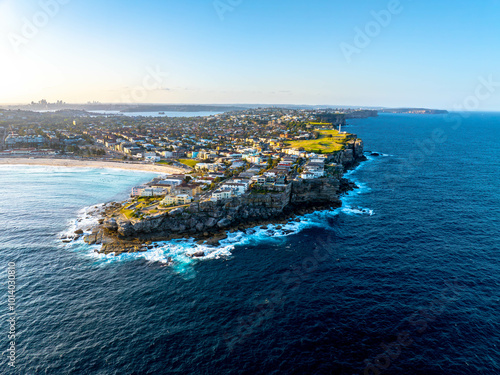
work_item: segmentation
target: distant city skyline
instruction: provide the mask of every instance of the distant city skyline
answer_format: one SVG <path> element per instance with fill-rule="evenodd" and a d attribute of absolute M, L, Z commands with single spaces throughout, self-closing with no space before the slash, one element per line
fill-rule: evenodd
<path fill-rule="evenodd" d="M 274 1 L 255 0 L 157 1 L 115 1 L 27 0 L 23 2 L 0 0 L 0 104 L 24 104 L 43 99 L 53 102 L 84 103 L 91 101 L 111 103 L 329 105 L 360 107 L 414 107 L 444 109 L 500 110 L 500 52 L 496 47 L 500 37 L 500 26 L 497 21 L 500 10 L 500 1 L 486 0 L 480 3 L 445 0 L 437 3 L 396 0 L 347 2 L 319 0 L 313 4 L 302 0 Z"/>

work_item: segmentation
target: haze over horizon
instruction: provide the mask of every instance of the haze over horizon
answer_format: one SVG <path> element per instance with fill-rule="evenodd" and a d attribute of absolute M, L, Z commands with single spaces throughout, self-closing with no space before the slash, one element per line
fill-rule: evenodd
<path fill-rule="evenodd" d="M 256 103 L 263 104 L 345 105 L 369 107 L 414 107 L 452 109 L 465 105 L 478 110 L 500 110 L 500 50 L 491 47 L 499 44 L 500 26 L 497 21 L 500 8 L 500 1 L 489 0 L 479 3 L 445 0 L 438 4 L 405 0 L 361 1 L 354 3 L 320 0 L 313 5 L 304 1 L 227 0 L 142 2 L 43 0 L 12 1 L 0 0 L 0 82 L 0 103 L 26 103 L 44 98 L 51 102 L 62 100 L 69 103 L 99 101 L 103 103 L 228 104 Z"/>

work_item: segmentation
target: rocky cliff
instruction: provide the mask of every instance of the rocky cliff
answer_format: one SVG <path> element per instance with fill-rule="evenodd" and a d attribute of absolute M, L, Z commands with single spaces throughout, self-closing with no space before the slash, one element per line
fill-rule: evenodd
<path fill-rule="evenodd" d="M 150 242 L 155 241 L 194 237 L 200 241 L 205 241 L 209 244 L 214 244 L 226 236 L 228 230 L 241 230 L 271 223 L 285 223 L 295 215 L 300 215 L 320 209 L 335 208 L 341 206 L 340 195 L 346 191 L 354 188 L 353 184 L 344 179 L 326 177 L 317 179 L 292 181 L 281 193 L 250 193 L 227 200 L 216 202 L 206 201 L 192 204 L 188 206 L 135 221 L 114 218 L 118 210 L 108 210 L 102 223 L 83 239 L 90 244 L 102 244 L 101 252 L 118 254 L 124 252 L 144 251 L 153 246 Z M 363 143 L 354 136 L 348 143 L 345 149 L 332 156 L 329 161 L 336 162 L 350 168 L 363 159 Z"/>
<path fill-rule="evenodd" d="M 356 119 L 360 118 L 377 117 L 378 115 L 378 111 L 376 110 L 356 110 L 358 111 L 353 111 L 349 113 L 346 114 L 346 119 Z"/>
<path fill-rule="evenodd" d="M 356 135 L 351 135 L 350 139 L 346 145 L 345 149 L 337 153 L 331 155 L 328 161 L 336 163 L 342 165 L 346 169 L 350 169 L 355 167 L 362 161 L 366 160 L 366 157 L 364 155 L 364 145 L 362 140 L 357 138 Z"/>

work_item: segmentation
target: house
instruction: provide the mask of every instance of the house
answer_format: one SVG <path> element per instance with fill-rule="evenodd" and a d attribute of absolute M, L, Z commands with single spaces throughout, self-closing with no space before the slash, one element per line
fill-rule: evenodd
<path fill-rule="evenodd" d="M 324 176 L 325 172 L 324 171 L 324 162 L 323 161 L 319 162 L 310 162 L 304 166 L 304 173 L 313 175 L 315 179 Z"/>
<path fill-rule="evenodd" d="M 257 184 L 264 185 L 266 182 L 266 177 L 264 176 L 257 176 L 256 179 Z"/>
<path fill-rule="evenodd" d="M 299 176 L 303 179 L 313 179 L 317 177 L 313 174 L 308 172 L 304 172 Z"/>
<path fill-rule="evenodd" d="M 210 173 L 208 176 L 212 178 L 224 178 L 224 173 Z"/>
<path fill-rule="evenodd" d="M 266 176 L 266 179 L 264 185 L 268 186 L 272 186 L 275 185 L 276 181 L 277 178 L 273 176 Z"/>
<path fill-rule="evenodd" d="M 161 158 L 158 156 L 146 156 L 145 159 L 147 161 L 153 163 L 161 161 Z"/>
<path fill-rule="evenodd" d="M 195 167 L 196 170 L 206 169 L 207 170 L 210 172 L 214 172 L 218 170 L 221 166 L 221 164 L 217 163 L 197 163 Z"/>
<path fill-rule="evenodd" d="M 172 188 L 171 192 L 174 194 L 185 194 L 189 195 L 193 197 L 201 193 L 201 186 L 197 184 L 191 184 L 183 183 L 181 184 L 176 186 Z"/>
<path fill-rule="evenodd" d="M 118 152 L 119 151 L 125 152 L 125 149 L 128 148 L 134 147 L 136 146 L 134 143 L 124 142 L 116 145 L 115 148 Z M 102 140 L 102 143 L 104 143 L 104 140 Z M 101 139 L 98 139 L 98 143 L 100 140 Z"/>
<path fill-rule="evenodd" d="M 180 204 L 187 204 L 191 202 L 192 201 L 192 197 L 190 195 L 184 194 L 180 194 L 176 196 L 177 200 L 177 203 Z"/>
<path fill-rule="evenodd" d="M 162 181 L 154 181 L 154 180 L 151 182 L 146 184 L 146 187 L 160 189 L 163 191 L 163 194 L 167 194 L 171 191 L 172 187 L 171 185 L 163 184 Z"/>
<path fill-rule="evenodd" d="M 165 195 L 168 191 L 167 190 L 163 188 L 153 187 L 145 187 L 147 188 L 143 189 L 140 195 L 142 197 L 152 197 Z"/>
<path fill-rule="evenodd" d="M 167 205 L 175 204 L 176 202 L 176 196 L 170 195 L 166 195 L 162 201 L 161 202 L 162 204 Z"/>
<path fill-rule="evenodd" d="M 39 135 L 37 136 L 30 135 L 24 136 L 20 136 L 16 134 L 9 134 L 5 139 L 5 143 L 7 146 L 11 146 L 19 143 L 26 144 L 42 144 L 46 141 L 44 137 Z"/>
<path fill-rule="evenodd" d="M 176 178 L 172 177 L 173 178 L 168 178 L 161 180 L 157 181 L 157 184 L 164 185 L 173 186 L 177 186 L 182 184 L 183 182 L 183 178 L 179 177 L 180 178 Z"/>
<path fill-rule="evenodd" d="M 234 195 L 239 195 L 243 194 L 247 191 L 248 187 L 248 185 L 246 184 L 234 182 L 227 182 L 222 185 L 223 190 L 224 189 L 225 189 L 233 191 L 236 194 Z"/>
<path fill-rule="evenodd" d="M 239 174 L 238 177 L 247 179 L 251 179 L 254 175 L 255 177 L 255 173 L 247 172 L 243 172 Z"/>
<path fill-rule="evenodd" d="M 130 146 L 128 147 L 123 147 L 123 152 L 130 155 L 135 155 L 141 152 L 143 148 L 134 146 Z"/>
<path fill-rule="evenodd" d="M 232 191 L 228 189 L 222 189 L 214 192 L 211 197 L 211 201 L 218 201 L 222 199 L 227 199 L 232 197 Z"/>
<path fill-rule="evenodd" d="M 194 182 L 205 185 L 209 185 L 214 182 L 215 179 L 210 177 L 204 177 L 202 178 L 198 178 L 194 180 Z"/>
<path fill-rule="evenodd" d="M 286 183 L 286 176 L 284 175 L 278 175 L 275 180 L 275 184 L 278 185 L 285 185 Z"/>
<path fill-rule="evenodd" d="M 245 166 L 245 162 L 244 161 L 236 160 L 238 161 L 234 161 L 230 167 L 230 169 L 237 169 L 242 167 Z"/>
<path fill-rule="evenodd" d="M 261 156 L 250 156 L 247 160 L 252 163 L 259 164 L 263 162 L 264 161 Z"/>
<path fill-rule="evenodd" d="M 191 202 L 192 201 L 192 197 L 186 194 L 180 194 L 176 195 L 166 195 L 164 199 L 163 199 L 161 203 L 165 205 L 180 204 L 187 204 Z"/>
<path fill-rule="evenodd" d="M 285 175 L 287 174 L 289 170 L 287 169 L 282 169 L 274 168 L 265 172 L 264 171 L 264 175 L 271 177 L 275 177 L 279 175 Z"/>

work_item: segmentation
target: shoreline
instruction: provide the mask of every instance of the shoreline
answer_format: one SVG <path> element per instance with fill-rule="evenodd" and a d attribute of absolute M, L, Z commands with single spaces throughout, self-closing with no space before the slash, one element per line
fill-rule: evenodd
<path fill-rule="evenodd" d="M 185 239 L 193 239 L 198 245 L 213 246 L 220 246 L 220 241 L 225 240 L 229 234 L 238 231 L 245 233 L 259 227 L 266 230 L 269 225 L 277 225 L 281 231 L 282 226 L 295 222 L 300 222 L 300 217 L 319 211 L 337 209 L 343 206 L 341 197 L 359 187 L 352 181 L 342 177 L 337 181 L 337 185 L 334 195 L 319 201 L 315 199 L 292 203 L 275 212 L 271 209 L 267 210 L 262 216 L 254 217 L 247 212 L 241 217 L 237 214 L 238 219 L 222 224 L 226 220 L 220 211 L 230 205 L 232 209 L 243 206 L 249 209 L 253 206 L 237 201 L 238 197 L 232 199 L 221 204 L 214 203 L 205 210 L 201 210 L 201 204 L 194 211 L 191 206 L 185 209 L 178 209 L 171 212 L 158 214 L 151 218 L 140 220 L 134 223 L 118 219 L 116 214 L 122 208 L 122 203 L 112 202 L 105 204 L 104 210 L 100 212 L 97 219 L 99 224 L 91 229 L 90 233 L 82 231 L 75 232 L 77 240 L 82 235 L 84 242 L 90 245 L 100 245 L 97 254 L 112 254 L 116 256 L 126 253 L 145 252 L 155 248 L 157 242 Z M 211 225 L 207 223 L 202 228 L 198 228 L 199 224 L 189 229 L 190 223 L 184 221 L 195 219 L 204 213 L 202 211 L 209 212 L 207 217 L 208 221 L 216 220 Z M 368 160 L 364 155 L 357 159 L 349 166 L 349 170 L 355 170 Z M 206 253 L 201 250 L 187 255 L 194 258 L 205 257 Z M 325 177 L 309 181 L 305 183 L 319 183 L 324 186 L 324 182 L 332 178 Z M 169 228 L 157 228 L 160 222 L 174 224 Z M 285 193 L 274 194 L 278 201 L 282 201 L 281 197 L 276 197 Z M 184 227 L 188 230 L 179 231 L 174 227 Z M 321 188 L 312 195 L 320 192 L 324 193 Z M 137 225 L 144 228 L 133 228 Z M 66 242 L 72 242 L 70 237 Z M 189 217 L 183 219 L 184 214 Z M 309 191 L 303 195 L 308 195 Z"/>
<path fill-rule="evenodd" d="M 368 160 L 363 153 L 363 141 L 357 138 L 349 143 L 344 150 L 331 155 L 331 160 L 344 166 L 344 173 L 339 176 L 331 175 L 313 179 L 296 179 L 285 185 L 284 189 L 261 194 L 248 192 L 225 200 L 197 202 L 170 210 L 160 211 L 156 210 L 136 220 L 123 214 L 124 202 L 111 202 L 105 205 L 103 210 L 98 215 L 98 224 L 89 230 L 79 230 L 74 232 L 74 236 L 69 236 L 65 242 L 70 242 L 81 237 L 89 245 L 101 245 L 96 253 L 119 255 L 125 253 L 145 252 L 155 247 L 155 242 L 191 238 L 199 244 L 210 246 L 217 246 L 231 233 L 237 230 L 244 232 L 257 226 L 282 225 L 299 220 L 299 216 L 327 209 L 336 209 L 342 206 L 341 196 L 357 187 L 354 183 L 344 178 L 346 171 L 356 169 L 362 162 Z M 206 255 L 198 252 L 189 256 L 201 257 Z M 37 159 L 28 159 L 34 163 Z"/>
<path fill-rule="evenodd" d="M 304 202 L 288 205 L 278 212 L 267 212 L 262 216 L 238 220 L 224 225 L 220 225 L 221 216 L 217 214 L 228 202 L 221 206 L 216 204 L 208 207 L 217 224 L 200 230 L 196 227 L 185 231 L 158 230 L 154 229 L 132 233 L 124 233 L 131 229 L 130 222 L 124 223 L 115 217 L 116 210 L 121 208 L 122 204 L 118 202 L 110 202 L 105 204 L 97 216 L 98 225 L 94 227 L 90 231 L 78 231 L 68 238 L 66 242 L 83 237 L 83 241 L 89 245 L 101 245 L 95 253 L 108 255 L 112 254 L 116 256 L 126 253 L 141 253 L 155 248 L 158 242 L 166 242 L 174 240 L 194 240 L 197 245 L 212 246 L 220 246 L 220 241 L 227 239 L 229 234 L 238 231 L 245 233 L 257 228 L 267 229 L 269 225 L 277 225 L 279 230 L 285 225 L 295 222 L 300 222 L 302 216 L 325 210 L 332 210 L 340 208 L 343 204 L 340 197 L 349 192 L 358 188 L 354 182 L 341 178 L 334 198 L 323 201 Z M 183 214 L 189 215 L 189 219 L 195 218 L 199 214 L 182 209 L 178 214 L 162 213 L 152 218 L 136 222 L 136 224 L 149 226 L 148 222 L 151 220 L 155 221 L 163 217 L 180 225 L 188 227 L 187 223 L 181 223 Z M 198 251 L 187 255 L 193 258 L 205 257 L 206 253 Z M 330 178 L 315 179 L 316 183 Z M 238 198 L 234 198 L 228 203 L 233 203 Z M 292 233 L 286 230 L 284 234 Z"/>
<path fill-rule="evenodd" d="M 165 174 L 186 173 L 180 169 L 169 166 L 163 166 L 150 164 L 130 163 L 113 161 L 91 160 L 64 159 L 58 158 L 33 158 L 33 159 L 22 157 L 24 158 L 0 158 L 0 166 L 13 166 L 17 165 L 30 166 L 68 167 L 75 168 L 111 169 L 119 169 L 131 171 L 151 172 Z"/>

